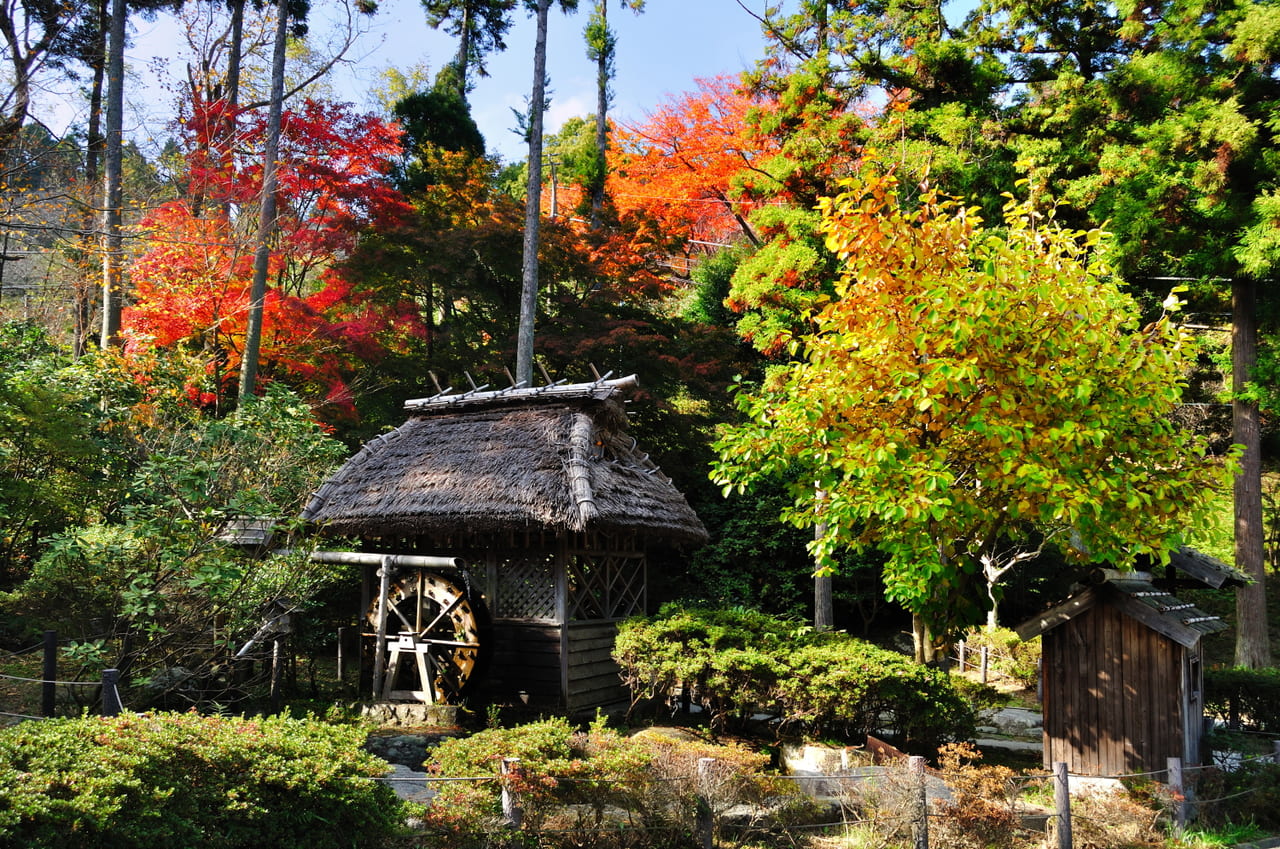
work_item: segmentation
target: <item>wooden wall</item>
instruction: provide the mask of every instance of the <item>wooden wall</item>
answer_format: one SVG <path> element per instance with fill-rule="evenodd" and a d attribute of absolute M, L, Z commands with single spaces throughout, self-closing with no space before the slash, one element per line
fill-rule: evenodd
<path fill-rule="evenodd" d="M 1129 617 L 1110 604 L 1101 603 L 1043 635 L 1044 758 L 1046 766 L 1064 760 L 1072 773 L 1086 775 L 1119 775 L 1165 769 L 1167 757 L 1183 757 L 1186 716 L 1183 703 L 1185 650 L 1178 644 Z"/>
<path fill-rule="evenodd" d="M 627 703 L 628 694 L 619 677 L 619 669 L 611 654 L 617 632 L 617 622 L 603 621 L 570 624 L 564 626 L 503 620 L 492 629 L 493 652 L 487 668 L 482 674 L 481 692 L 486 697 L 503 703 L 515 703 L 524 692 L 530 704 L 564 708 L 571 713 L 592 711 L 597 707 Z"/>
<path fill-rule="evenodd" d="M 482 672 L 481 693 L 488 698 L 501 703 L 516 703 L 523 691 L 531 704 L 558 705 L 561 701 L 561 628 L 556 624 L 501 620 L 490 630 L 493 649 L 487 669 Z"/>
<path fill-rule="evenodd" d="M 611 657 L 618 629 L 615 621 L 597 621 L 581 623 L 568 623 L 567 628 L 568 659 L 566 691 L 569 695 L 567 708 L 570 713 L 589 712 L 598 707 L 629 703 L 629 692 L 623 685 L 619 676 L 619 667 Z"/>

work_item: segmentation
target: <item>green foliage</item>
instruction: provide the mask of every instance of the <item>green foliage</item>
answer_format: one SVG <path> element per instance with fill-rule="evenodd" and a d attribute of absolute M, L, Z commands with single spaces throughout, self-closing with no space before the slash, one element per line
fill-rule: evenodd
<path fill-rule="evenodd" d="M 1204 674 L 1204 701 L 1206 714 L 1237 727 L 1237 723 L 1258 731 L 1280 733 L 1280 669 L 1274 668 L 1260 669 L 1235 668 L 1227 669 L 1207 669 Z"/>
<path fill-rule="evenodd" d="M 384 773 L 386 765 L 361 750 L 364 732 L 358 727 L 276 718 L 253 720 L 199 716 L 189 713 L 29 722 L 0 732 L 0 781 L 6 789 L 0 800 L 0 845 L 44 849 L 96 846 L 145 849 L 271 847 L 318 849 L 366 846 L 398 830 L 400 804 L 387 784 L 369 780 Z"/>
<path fill-rule="evenodd" d="M 0 598 L 8 609 L 106 652 L 120 650 L 114 665 L 129 670 L 135 684 L 178 665 L 198 676 L 217 674 L 219 688 L 227 685 L 225 655 L 258 630 L 271 610 L 304 608 L 334 573 L 333 567 L 311 564 L 305 551 L 261 561 L 226 538 L 238 520 L 287 517 L 276 532 L 281 533 L 322 478 L 346 452 L 312 420 L 310 408 L 286 390 L 275 386 L 262 398 L 249 399 L 229 417 L 209 419 L 189 407 L 153 408 L 141 419 L 137 405 L 119 427 L 126 428 L 134 457 L 114 484 L 121 495 L 114 511 L 45 537 L 40 556 L 16 590 Z"/>
<path fill-rule="evenodd" d="M 817 734 L 827 731 L 842 732 L 855 739 L 889 725 L 902 740 L 930 747 L 954 739 L 964 739 L 973 732 L 974 714 L 945 674 L 914 663 L 903 656 L 840 633 L 815 633 L 808 627 L 744 609 L 706 609 L 667 604 L 654 618 L 629 620 L 621 625 L 614 653 L 635 700 L 662 698 L 673 703 L 681 693 L 688 693 L 708 712 L 713 728 L 742 723 L 759 711 L 775 711 L 784 725 Z"/>
<path fill-rule="evenodd" d="M 1236 769 L 1228 771 L 1212 770 L 1201 776 L 1197 786 L 1197 798 L 1207 801 L 1198 804 L 1199 822 L 1206 827 L 1221 827 L 1231 824 L 1243 825 L 1248 824 L 1273 833 L 1280 828 L 1280 765 L 1262 760 L 1253 760 Z"/>
<path fill-rule="evenodd" d="M 1035 688 L 1039 675 L 1039 663 L 1041 656 L 1041 645 L 1039 637 L 1026 642 L 1012 630 L 1005 628 L 980 628 L 967 633 L 964 638 L 969 655 L 966 663 L 978 663 L 981 649 L 988 648 L 989 669 L 999 676 L 1010 678 L 1028 688 Z"/>
<path fill-rule="evenodd" d="M 95 419 L 79 396 L 50 379 L 51 373 L 66 365 L 63 356 L 40 329 L 25 323 L 0 324 L 0 589 L 22 576 L 38 553 L 40 539 L 88 516 L 104 480 L 98 464 L 94 462 L 99 446 L 95 431 Z"/>
<path fill-rule="evenodd" d="M 962 697 L 946 673 L 920 665 L 905 656 L 841 634 L 815 634 L 785 654 L 786 671 L 775 687 L 784 721 L 816 729 L 840 729 L 853 741 L 891 727 L 897 739 L 925 749 L 936 748 L 944 742 L 968 739 L 975 731 L 975 718 L 970 704 Z"/>

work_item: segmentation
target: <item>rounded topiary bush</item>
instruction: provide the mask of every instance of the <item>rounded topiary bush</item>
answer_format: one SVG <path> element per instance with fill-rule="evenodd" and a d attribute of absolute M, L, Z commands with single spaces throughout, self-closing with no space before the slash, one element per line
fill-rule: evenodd
<path fill-rule="evenodd" d="M 371 779 L 386 773 L 386 764 L 363 751 L 364 732 L 356 727 L 285 718 L 245 719 L 171 713 L 33 721 L 0 732 L 0 847 L 50 848 L 97 846 L 124 849 L 227 849 L 270 846 L 279 849 L 325 849 L 374 845 L 401 827 L 401 804 L 388 785 Z"/>
<path fill-rule="evenodd" d="M 741 609 L 708 609 L 673 604 L 665 606 L 655 617 L 631 619 L 621 624 L 614 655 L 636 700 L 660 698 L 673 701 L 686 693 L 708 713 L 713 727 L 724 727 L 763 711 L 775 713 L 786 727 L 817 734 L 838 733 L 858 738 L 870 732 L 890 733 L 900 741 L 931 748 L 950 741 L 969 739 L 975 730 L 975 715 L 948 675 L 916 663 L 904 656 L 842 633 L 818 633 L 800 624 Z"/>

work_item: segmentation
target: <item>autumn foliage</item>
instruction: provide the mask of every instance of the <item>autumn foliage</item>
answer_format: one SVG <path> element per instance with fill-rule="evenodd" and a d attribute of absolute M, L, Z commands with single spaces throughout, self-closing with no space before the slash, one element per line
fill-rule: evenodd
<path fill-rule="evenodd" d="M 773 141 L 752 136 L 748 116 L 752 111 L 770 108 L 767 101 L 749 95 L 738 78 L 720 76 L 696 81 L 699 89 L 667 101 L 640 123 L 616 125 L 613 132 L 608 192 L 621 211 L 641 213 L 655 220 L 664 231 L 691 240 L 714 243 L 754 237 L 746 218 L 759 202 L 742 198 L 735 187 L 740 175 L 757 167 L 761 160 L 777 150 Z"/>
<path fill-rule="evenodd" d="M 360 233 L 372 226 L 391 226 L 409 213 L 409 205 L 386 178 L 393 157 L 400 153 L 398 128 L 373 116 L 355 114 L 347 106 L 307 100 L 284 117 L 279 171 L 278 236 L 272 248 L 264 319 L 263 372 L 270 379 L 284 379 L 333 406 L 334 412 L 353 412 L 348 380 L 357 363 L 375 360 L 391 337 L 422 333 L 415 309 L 405 302 L 374 302 L 337 271 L 335 261 L 355 249 Z M 245 220 L 251 218 L 261 184 L 261 165 L 251 156 L 212 156 L 218 148 L 223 104 L 216 103 L 192 116 L 186 126 L 190 151 L 187 198 L 162 205 L 140 223 L 147 247 L 131 268 L 136 301 L 124 316 L 131 346 L 187 347 L 208 357 L 208 381 L 202 392 L 208 402 L 217 402 L 238 370 L 246 322 L 253 253 Z M 261 121 L 249 121 L 240 129 L 244 151 L 256 149 L 263 130 Z"/>
<path fill-rule="evenodd" d="M 1009 200 L 1002 229 L 987 229 L 974 209 L 928 190 L 912 208 L 900 201 L 895 178 L 870 166 L 842 194 L 822 204 L 827 246 L 841 261 L 842 276 L 815 320 L 815 332 L 792 340 L 793 361 L 762 388 L 739 395 L 747 421 L 725 431 L 716 478 L 729 489 L 784 472 L 798 480 L 788 518 L 796 524 L 824 528 L 813 547 L 827 564 L 841 546 L 874 546 L 890 557 L 884 573 L 887 593 L 942 632 L 980 620 L 988 581 L 1047 541 L 1070 555 L 1124 564 L 1142 553 L 1159 558 L 1178 543 L 1186 521 L 1221 481 L 1223 464 L 1206 456 L 1203 441 L 1171 424 L 1192 346 L 1167 315 L 1142 328 L 1136 303 L 1119 289 L 1106 261 L 1104 234 L 1064 229 L 1025 204 Z"/>

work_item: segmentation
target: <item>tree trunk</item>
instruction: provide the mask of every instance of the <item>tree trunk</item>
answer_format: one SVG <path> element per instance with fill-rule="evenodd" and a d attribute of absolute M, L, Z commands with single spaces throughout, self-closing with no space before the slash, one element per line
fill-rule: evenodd
<path fill-rule="evenodd" d="M 831 575 L 825 574 L 819 574 L 814 577 L 814 598 L 815 604 L 814 627 L 817 632 L 830 631 L 834 629 L 834 613 L 832 589 L 833 580 Z"/>
<path fill-rule="evenodd" d="M 937 658 L 937 653 L 933 635 L 925 620 L 919 614 L 913 614 L 912 618 L 914 658 L 917 663 L 925 664 L 934 662 Z"/>
<path fill-rule="evenodd" d="M 832 592 L 832 577 L 828 574 L 821 574 L 815 570 L 814 585 L 814 627 L 817 632 L 834 630 L 834 610 Z M 820 522 L 815 525 L 814 532 L 814 540 L 820 540 L 825 536 L 827 528 L 826 523 Z M 820 511 L 825 500 L 825 492 L 819 488 L 815 493 L 815 505 Z M 815 564 L 815 569 L 819 568 L 819 564 Z"/>
<path fill-rule="evenodd" d="M 539 276 L 538 255 L 541 192 L 542 182 L 541 171 L 545 86 L 546 47 L 548 16 L 551 0 L 538 0 L 533 83 L 530 105 L 528 151 L 528 174 L 522 271 L 522 285 L 517 343 L 516 382 L 533 385 L 533 348 Z"/>
<path fill-rule="evenodd" d="M 1241 398 L 1252 375 L 1257 353 L 1256 300 L 1256 282 L 1251 278 L 1237 278 L 1232 285 L 1233 316 L 1232 353 L 1233 383 L 1233 440 L 1244 447 L 1239 472 L 1234 483 L 1235 567 L 1254 581 L 1237 591 L 1237 638 L 1235 652 L 1235 665 L 1255 669 L 1269 666 L 1271 662 L 1266 605 L 1261 483 L 1261 448 L 1259 410 L 1257 404 Z"/>
<path fill-rule="evenodd" d="M 607 132 L 607 115 L 609 104 L 609 86 L 613 72 L 614 51 L 611 43 L 600 45 L 597 55 L 597 107 L 595 133 L 597 169 L 593 174 L 590 189 L 591 210 L 590 225 L 593 230 L 601 227 L 604 202 L 608 139 Z M 607 16 L 608 0 L 599 0 L 598 8 L 604 39 L 609 42 Z"/>
<path fill-rule="evenodd" d="M 270 244 L 276 222 L 277 161 L 281 128 L 284 90 L 285 53 L 288 27 L 288 0 L 277 0 L 277 23 L 274 42 L 271 92 L 263 160 L 263 173 L 253 278 L 251 287 L 247 330 L 241 366 L 239 396 L 241 400 L 254 396 L 260 354 L 266 286 L 270 255 Z"/>
<path fill-rule="evenodd" d="M 83 233 L 79 238 L 87 257 L 96 253 L 92 246 L 92 233 L 103 205 L 101 201 L 101 163 L 105 148 L 102 132 L 103 95 L 106 72 L 106 42 L 109 23 L 108 0 L 95 0 L 94 15 L 95 19 L 94 42 L 90 57 L 92 75 L 89 96 L 89 108 L 86 141 L 84 184 L 88 196 L 84 198 Z M 87 352 L 91 331 L 92 314 L 97 289 L 86 269 L 85 277 L 77 279 L 74 308 L 73 355 L 77 360 Z"/>
<path fill-rule="evenodd" d="M 457 63 L 458 85 L 458 94 L 463 103 L 468 101 L 468 84 L 472 36 L 472 8 L 470 3 L 464 3 L 462 9 L 462 16 Z"/>
<path fill-rule="evenodd" d="M 122 260 L 122 148 L 125 12 L 125 0 L 111 0 L 111 13 L 108 43 L 107 70 L 107 92 L 102 226 L 103 234 L 103 295 L 101 344 L 104 348 L 122 345 L 121 330 L 123 289 Z"/>

